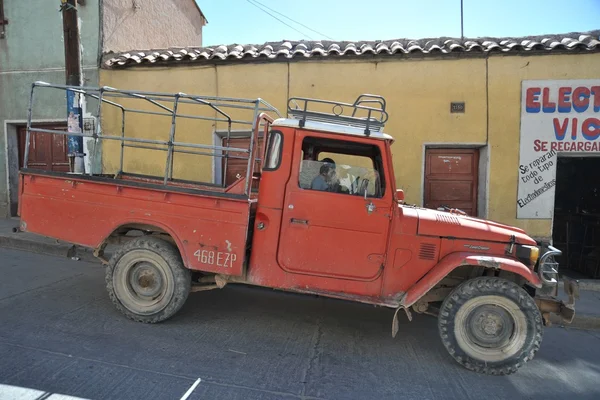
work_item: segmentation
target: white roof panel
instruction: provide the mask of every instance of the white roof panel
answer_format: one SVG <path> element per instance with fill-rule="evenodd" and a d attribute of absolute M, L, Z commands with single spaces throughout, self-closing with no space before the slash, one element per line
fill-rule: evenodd
<path fill-rule="evenodd" d="M 307 120 L 305 123 L 304 129 L 334 133 L 355 136 L 366 137 L 364 129 L 340 124 L 333 124 L 322 122 L 318 122 Z M 299 128 L 300 119 L 280 118 L 275 120 L 272 124 L 273 127 L 277 126 L 281 126 Z M 376 131 L 371 131 L 369 138 L 384 140 L 389 140 L 394 141 L 393 137 L 382 132 Z"/>

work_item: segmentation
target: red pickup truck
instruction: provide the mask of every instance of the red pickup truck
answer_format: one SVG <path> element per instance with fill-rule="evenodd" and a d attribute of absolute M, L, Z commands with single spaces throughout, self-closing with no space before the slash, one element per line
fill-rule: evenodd
<path fill-rule="evenodd" d="M 21 229 L 95 249 L 95 255 L 106 263 L 106 288 L 117 309 L 136 322 L 157 323 L 173 316 L 184 304 L 190 292 L 222 288 L 229 284 L 246 284 L 355 301 L 392 308 L 392 334 L 397 334 L 397 312 L 437 315 L 440 337 L 451 356 L 467 369 L 488 374 L 511 374 L 536 354 L 550 313 L 560 314 L 568 323 L 573 319 L 576 284 L 566 280 L 565 287 L 572 296 L 568 305 L 556 299 L 558 250 L 538 244 L 521 229 L 467 216 L 458 210 L 440 211 L 405 204 L 402 190 L 397 190 L 392 159 L 393 137 L 382 132 L 387 116 L 385 99 L 365 94 L 352 104 L 300 98 L 290 99 L 287 118 L 273 119 L 267 115 L 278 113 L 261 100 L 239 101 L 252 111 L 249 148 L 183 143 L 175 141 L 177 104 L 187 101 L 211 108 L 219 121 L 236 121 L 224 110 L 234 99 L 121 91 L 111 88 L 74 88 L 37 83 L 33 86 L 74 91 L 115 107 L 115 98 L 128 97 L 156 103 L 170 96 L 176 106 L 163 113 L 174 117 L 171 132 L 163 142 L 127 137 L 125 126 L 120 134 L 98 131 L 88 135 L 95 140 L 119 140 L 123 146 L 163 146 L 169 157 L 164 178 L 124 173 L 121 153 L 121 170 L 114 175 L 57 173 L 24 168 L 20 174 L 20 203 Z M 232 183 L 192 183 L 172 179 L 172 157 L 183 147 L 219 158 L 221 167 L 242 154 L 247 161 L 247 172 Z M 107 261 L 103 255 L 107 244 L 118 246 Z M 28 123 L 28 132 L 50 132 Z"/>

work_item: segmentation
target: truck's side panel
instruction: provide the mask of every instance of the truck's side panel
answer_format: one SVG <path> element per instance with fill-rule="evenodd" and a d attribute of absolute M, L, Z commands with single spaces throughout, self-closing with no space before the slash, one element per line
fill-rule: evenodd
<path fill-rule="evenodd" d="M 416 282 L 424 276 L 437 262 L 439 257 L 440 239 L 421 237 L 416 235 L 418 227 L 418 217 L 415 209 L 397 207 L 394 218 L 388 253 L 388 260 L 384 274 L 384 280 L 382 292 L 382 297 L 397 300 Z"/>
<path fill-rule="evenodd" d="M 192 269 L 237 276 L 242 276 L 249 214 L 249 200 L 228 198 L 223 195 L 213 197 L 173 191 L 144 188 L 122 181 L 112 183 L 100 182 L 76 176 L 52 176 L 42 173 L 21 173 L 22 194 L 20 200 L 20 213 L 23 227 L 28 231 L 93 248 L 98 246 L 116 229 L 127 224 L 145 224 L 159 228 L 170 234 L 178 245 L 185 265 Z"/>

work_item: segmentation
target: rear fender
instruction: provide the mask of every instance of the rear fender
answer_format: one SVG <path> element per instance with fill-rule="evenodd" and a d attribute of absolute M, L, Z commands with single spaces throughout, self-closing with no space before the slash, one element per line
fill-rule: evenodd
<path fill-rule="evenodd" d="M 401 301 L 401 306 L 406 307 L 410 307 L 422 297 L 426 294 L 451 272 L 458 267 L 465 265 L 471 265 L 477 267 L 482 267 L 512 272 L 519 275 L 525 279 L 533 286 L 540 289 L 542 286 L 539 276 L 524 264 L 516 260 L 504 257 L 490 256 L 475 253 L 461 252 L 448 254 L 420 280 L 408 290 Z"/>
<path fill-rule="evenodd" d="M 189 269 L 189 260 L 185 252 L 182 241 L 180 239 L 175 233 L 175 231 L 166 225 L 157 221 L 151 220 L 138 219 L 132 220 L 121 221 L 121 223 L 109 233 L 105 235 L 101 243 L 96 246 L 95 251 L 96 252 L 104 246 L 112 235 L 119 230 L 125 227 L 130 227 L 133 229 L 141 229 L 142 227 L 149 230 L 161 231 L 170 236 L 175 244 L 179 252 L 185 266 Z"/>

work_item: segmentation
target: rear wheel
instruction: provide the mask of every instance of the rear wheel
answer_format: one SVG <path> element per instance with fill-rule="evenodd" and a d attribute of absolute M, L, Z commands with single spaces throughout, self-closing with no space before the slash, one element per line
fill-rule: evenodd
<path fill-rule="evenodd" d="M 457 287 L 443 302 L 438 319 L 438 325 L 443 344 L 454 359 L 469 370 L 494 375 L 504 375 L 513 373 L 526 362 L 533 358 L 540 346 L 543 334 L 542 317 L 533 299 L 523 288 L 512 282 L 501 278 L 491 277 L 481 277 L 466 282 Z"/>
<path fill-rule="evenodd" d="M 191 275 L 189 270 L 185 268 L 176 247 L 169 243 L 157 238 L 143 237 L 129 242 L 118 250 L 111 258 L 106 271 L 106 283 L 109 296 L 117 308 L 130 319 L 140 322 L 149 323 L 154 323 L 166 320 L 175 314 L 184 304 L 189 294 L 191 286 Z"/>

